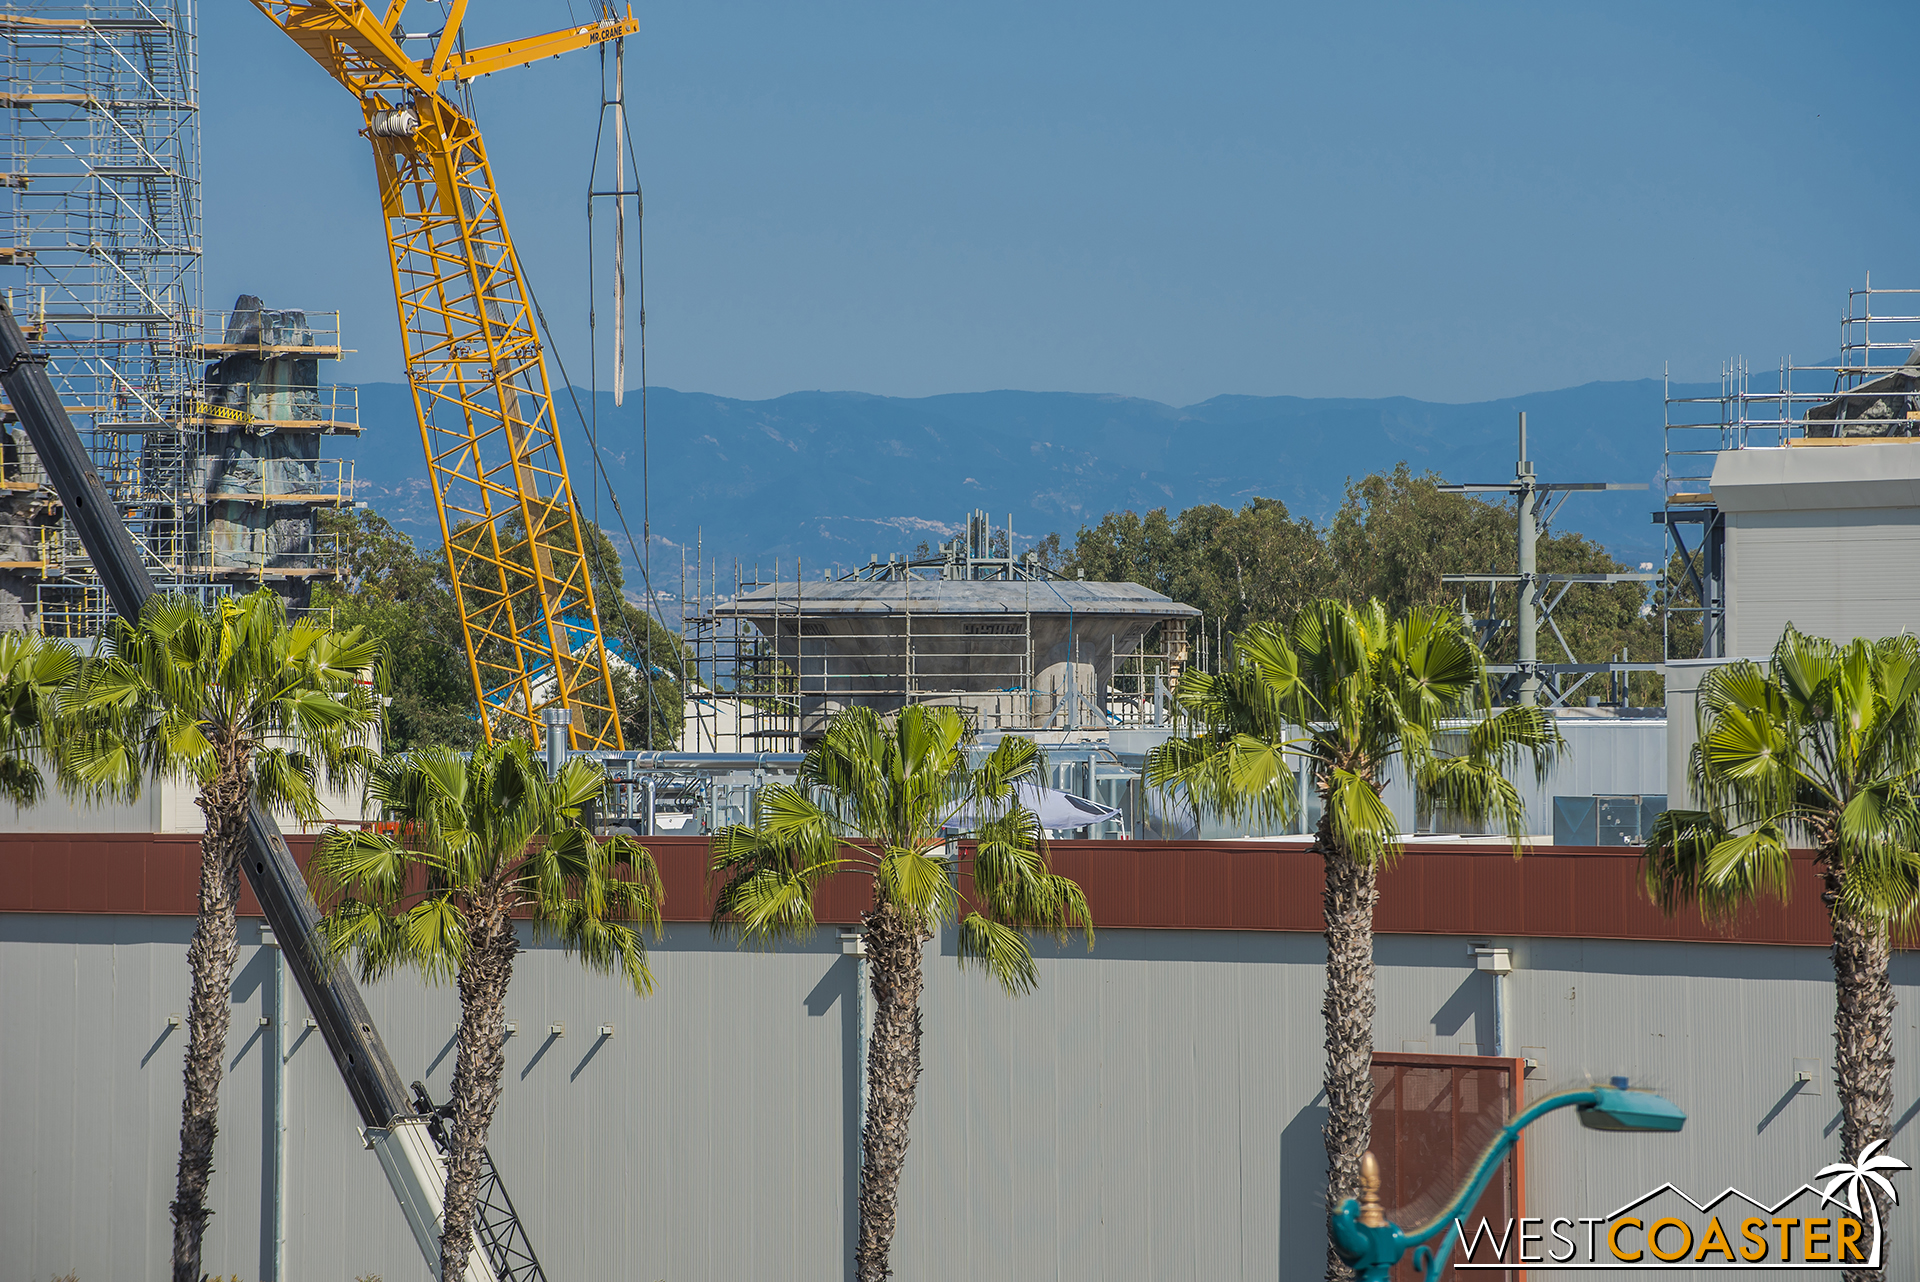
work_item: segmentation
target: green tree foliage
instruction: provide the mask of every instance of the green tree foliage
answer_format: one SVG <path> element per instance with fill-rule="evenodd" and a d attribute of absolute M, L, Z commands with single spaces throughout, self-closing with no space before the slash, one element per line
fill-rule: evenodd
<path fill-rule="evenodd" d="M 1352 603 L 1376 597 L 1396 611 L 1447 604 L 1477 619 L 1500 620 L 1483 645 L 1491 663 L 1513 663 L 1518 657 L 1515 590 L 1509 586 L 1443 584 L 1444 573 L 1518 573 L 1516 518 L 1513 505 L 1442 492 L 1436 475 L 1415 476 L 1403 461 L 1391 474 L 1349 482 L 1346 498 L 1327 531 L 1328 545 L 1341 571 L 1340 597 Z M 1544 663 L 1597 662 L 1623 653 L 1633 662 L 1660 662 L 1662 654 L 1658 620 L 1649 613 L 1646 586 L 1632 582 L 1616 584 L 1583 584 L 1570 587 L 1537 637 L 1537 652 Z M 1543 573 L 1609 574 L 1633 571 L 1582 535 L 1550 529 L 1537 545 L 1537 565 Z M 1656 702 L 1660 690 L 1653 674 L 1636 674 L 1635 701 Z M 1591 680 L 1584 688 L 1602 696 L 1607 690 Z M 1560 594 L 1561 585 L 1548 585 L 1549 601 Z"/>
<path fill-rule="evenodd" d="M 1709 920 L 1724 920 L 1758 897 L 1786 898 L 1793 880 L 1791 845 L 1813 846 L 1830 917 L 1835 988 L 1835 1082 L 1840 1102 L 1842 1156 L 1851 1160 L 1892 1134 L 1895 999 L 1890 972 L 1893 933 L 1912 934 L 1920 904 L 1920 646 L 1911 635 L 1839 645 L 1788 629 L 1765 666 L 1741 659 L 1715 668 L 1703 678 L 1698 695 L 1701 734 L 1689 761 L 1692 787 L 1704 810 L 1671 810 L 1658 817 L 1642 858 L 1647 892 L 1670 914 L 1690 902 Z M 1849 1277 L 1879 1278 L 1878 1270 L 1850 1272 Z M 1890 1208 L 1882 1198 L 1880 1223 Z"/>
<path fill-rule="evenodd" d="M 1138 582 L 1201 610 L 1210 626 L 1232 634 L 1262 622 L 1288 627 L 1302 610 L 1323 597 L 1357 605 L 1378 598 L 1393 613 L 1439 605 L 1486 624 L 1478 632 L 1490 662 L 1511 663 L 1518 657 L 1514 589 L 1510 586 L 1444 584 L 1443 574 L 1517 573 L 1516 523 L 1512 504 L 1441 492 L 1436 474 L 1417 475 L 1403 462 L 1391 472 L 1349 481 L 1342 504 L 1325 528 L 1292 516 L 1279 500 L 1255 499 L 1236 511 L 1209 503 L 1169 516 L 1166 510 L 1109 512 L 1098 524 L 1081 528 L 1061 568 L 1094 580 Z M 1596 662 L 1624 654 L 1633 662 L 1659 662 L 1663 655 L 1659 618 L 1651 613 L 1644 585 L 1628 583 L 1571 587 L 1553 614 L 1559 633 L 1544 625 L 1536 641 L 1543 663 Z M 1623 573 L 1632 571 L 1582 535 L 1551 530 L 1538 542 L 1538 567 L 1548 573 Z M 1629 695 L 1637 703 L 1658 702 L 1662 690 L 1655 674 L 1634 674 Z M 1604 697 L 1612 693 L 1595 678 L 1581 688 Z"/>
<path fill-rule="evenodd" d="M 506 1037 L 504 1003 L 519 942 L 514 915 L 530 916 L 535 939 L 551 936 L 593 972 L 622 974 L 638 995 L 652 991 L 642 926 L 659 927 L 663 891 L 650 853 L 624 835 L 597 842 L 582 815 L 604 788 L 602 771 L 584 760 L 572 760 L 552 779 L 521 739 L 476 749 L 467 759 L 443 747 L 381 760 L 370 778 L 369 793 L 400 832 L 329 828 L 317 846 L 311 870 L 319 899 L 335 904 L 317 930 L 328 952 L 356 954 L 368 983 L 405 968 L 458 986 L 461 1008 L 451 1106 L 441 1272 L 444 1282 L 464 1282 L 472 1239 L 483 1148 L 500 1095 Z"/>
<path fill-rule="evenodd" d="M 1130 511 L 1108 513 L 1097 526 L 1081 529 L 1064 571 L 1094 580 L 1138 582 L 1195 607 L 1234 631 L 1254 622 L 1290 620 L 1305 603 L 1327 594 L 1337 577 L 1323 538 L 1310 521 L 1292 518 L 1283 502 L 1257 498 L 1236 512 L 1217 505 L 1197 505 L 1170 519 L 1165 509 L 1155 509 L 1142 517 Z"/>
<path fill-rule="evenodd" d="M 441 558 L 422 556 L 409 537 L 374 511 L 321 513 L 321 529 L 341 539 L 346 571 L 340 583 L 321 585 L 314 593 L 313 606 L 330 612 L 339 626 L 363 628 L 384 650 L 390 700 L 384 746 L 393 751 L 407 751 L 431 745 L 468 749 L 481 741 L 471 677 L 466 660 L 458 613 Z"/>
<path fill-rule="evenodd" d="M 1370 1128 L 1374 998 L 1373 923 L 1379 868 L 1399 855 L 1399 825 L 1381 797 L 1390 770 L 1414 781 L 1419 796 L 1469 820 L 1493 819 L 1511 836 L 1517 857 L 1526 819 L 1524 802 L 1508 775 L 1528 759 L 1542 773 L 1562 742 L 1552 717 L 1544 709 L 1515 705 L 1490 714 L 1485 658 L 1456 614 L 1442 604 L 1390 613 L 1379 599 L 1357 606 L 1329 599 L 1299 611 L 1290 629 L 1260 624 L 1237 636 L 1232 663 L 1218 675 L 1190 668 L 1183 672 L 1176 697 L 1198 733 L 1153 749 L 1146 766 L 1149 784 L 1175 792 L 1203 815 L 1291 819 L 1299 803 L 1295 770 L 1304 768 L 1323 807 L 1313 842 L 1325 868 L 1326 997 L 1325 1001 L 1328 1209 L 1355 1195 Z M 1329 1248 L 1328 1278 L 1344 1278 L 1348 1272 Z"/>
<path fill-rule="evenodd" d="M 713 870 L 721 880 L 712 924 L 761 942 L 809 934 L 815 925 L 814 898 L 824 880 L 842 870 L 871 880 L 873 906 L 862 918 L 875 1012 L 868 1047 L 869 1108 L 863 1138 L 855 1276 L 862 1282 L 885 1282 L 920 1062 L 922 951 L 942 924 L 956 924 L 958 960 L 989 971 L 1010 994 L 1028 991 L 1038 979 L 1026 932 L 1043 930 L 1063 940 L 1069 931 L 1083 931 L 1091 948 L 1094 930 L 1084 893 L 1073 880 L 1053 872 L 1037 818 L 1020 803 L 1014 787 L 1044 780 L 1042 757 L 1031 740 L 1008 736 L 977 766 L 969 765 L 970 725 L 954 708 L 919 705 L 884 721 L 870 709 L 857 707 L 837 714 L 801 768 L 797 786 L 772 785 L 761 792 L 759 826 L 725 828 L 713 838 Z M 945 856 L 946 830 L 970 830 L 977 845 L 972 863 L 958 868 Z M 970 874 L 973 888 L 964 898 L 956 881 Z"/>
<path fill-rule="evenodd" d="M 1442 584 L 1446 573 L 1514 572 L 1517 568 L 1516 527 L 1512 505 L 1439 492 L 1440 478 L 1432 473 L 1416 477 L 1404 461 L 1387 475 L 1374 474 L 1348 483 L 1344 500 L 1326 532 L 1329 549 L 1339 567 L 1338 597 L 1352 602 L 1379 598 L 1392 613 L 1436 605 L 1457 605 L 1463 593 L 1459 586 Z M 1547 552 L 1541 548 L 1543 569 Z"/>

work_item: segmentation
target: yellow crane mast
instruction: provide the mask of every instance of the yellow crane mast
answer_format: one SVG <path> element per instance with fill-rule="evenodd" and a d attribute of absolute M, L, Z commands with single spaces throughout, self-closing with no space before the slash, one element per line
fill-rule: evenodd
<path fill-rule="evenodd" d="M 444 26 L 426 36 L 410 36 L 400 27 L 406 0 L 374 7 L 357 0 L 252 2 L 360 101 L 375 160 L 407 368 L 486 737 L 540 731 L 544 708 L 569 708 L 574 748 L 624 748 L 585 542 L 564 456 L 533 309 L 498 198 L 481 131 L 460 104 L 460 86 L 470 79 L 631 34 L 638 24 L 606 7 L 592 24 L 467 51 L 459 38 L 467 0 L 447 0 Z M 426 57 L 409 56 L 408 42 L 427 47 Z"/>

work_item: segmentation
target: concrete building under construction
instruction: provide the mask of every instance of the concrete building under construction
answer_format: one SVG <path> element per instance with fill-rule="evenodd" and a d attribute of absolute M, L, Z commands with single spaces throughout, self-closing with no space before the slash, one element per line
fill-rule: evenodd
<path fill-rule="evenodd" d="M 1201 612 L 1135 583 L 1090 582 L 1061 576 L 1031 555 L 1012 555 L 1010 529 L 995 530 L 985 512 L 974 512 L 962 534 L 920 558 L 878 557 L 849 573 L 808 583 L 798 568 L 788 581 L 739 581 L 727 597 L 696 595 L 685 632 L 692 657 L 685 746 L 694 751 L 758 751 L 803 748 L 837 710 L 857 704 L 888 714 L 913 703 L 962 708 L 982 733 L 1021 732 L 1062 743 L 1106 735 L 1111 729 L 1166 725 L 1169 697 L 1181 669 L 1194 659 L 1189 625 Z"/>

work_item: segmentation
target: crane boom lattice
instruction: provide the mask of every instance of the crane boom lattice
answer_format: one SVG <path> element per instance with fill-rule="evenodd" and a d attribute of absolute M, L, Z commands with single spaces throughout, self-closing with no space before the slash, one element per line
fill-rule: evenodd
<path fill-rule="evenodd" d="M 413 58 L 401 45 L 402 0 L 378 10 L 356 0 L 311 4 L 253 1 L 360 101 L 374 153 L 407 368 L 475 689 L 487 737 L 540 733 L 544 707 L 570 708 L 572 747 L 624 748 L 591 572 L 593 558 L 575 504 L 532 305 L 495 188 L 483 134 L 445 85 L 631 33 L 638 24 L 608 14 L 585 26 L 470 52 L 459 48 L 458 31 L 465 4 L 454 0 L 426 58 Z"/>

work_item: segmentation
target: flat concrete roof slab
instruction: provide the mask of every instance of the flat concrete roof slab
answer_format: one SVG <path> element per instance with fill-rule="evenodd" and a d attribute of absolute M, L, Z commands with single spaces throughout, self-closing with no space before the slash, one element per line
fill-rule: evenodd
<path fill-rule="evenodd" d="M 882 579 L 807 583 L 761 587 L 715 607 L 714 614 L 761 618 L 800 610 L 817 615 L 890 614 L 904 612 L 965 615 L 1016 614 L 1096 616 L 1115 615 L 1170 619 L 1198 617 L 1200 611 L 1138 584 L 1068 580 L 994 580 Z"/>
<path fill-rule="evenodd" d="M 1711 481 L 1715 504 L 1725 512 L 1752 512 L 1897 507 L 1920 507 L 1920 440 L 1902 439 L 1893 441 L 1812 447 L 1767 447 L 1723 451 L 1717 457 Z"/>

